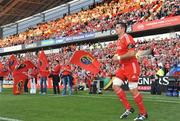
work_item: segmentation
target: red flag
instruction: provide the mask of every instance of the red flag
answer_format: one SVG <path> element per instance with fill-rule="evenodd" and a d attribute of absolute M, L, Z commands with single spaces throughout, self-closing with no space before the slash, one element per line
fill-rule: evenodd
<path fill-rule="evenodd" d="M 38 64 L 40 75 L 43 77 L 47 77 L 49 74 L 50 73 L 48 69 L 49 63 L 48 65 L 48 60 L 43 50 L 39 52 L 38 57 Z"/>
<path fill-rule="evenodd" d="M 47 70 L 48 66 L 48 60 L 43 50 L 39 52 L 38 57 L 38 66 L 40 70 Z"/>
<path fill-rule="evenodd" d="M 9 73 L 8 69 L 6 69 L 4 65 L 0 62 L 0 76 L 4 76 L 2 77 L 7 76 L 8 76 Z"/>
<path fill-rule="evenodd" d="M 30 68 L 34 68 L 36 66 L 29 60 L 25 60 L 27 61 L 24 61 L 20 64 L 17 66 L 16 66 L 15 70 L 14 70 L 12 75 L 13 77 L 14 82 L 13 87 L 13 93 L 14 95 L 21 94 L 23 91 L 24 82 L 27 78 L 28 80 L 28 71 Z"/>
<path fill-rule="evenodd" d="M 4 66 L 0 61 L 0 68 L 1 70 Z"/>
<path fill-rule="evenodd" d="M 24 63 L 25 65 L 26 63 L 28 70 L 29 68 L 34 69 L 32 68 L 36 67 L 33 62 L 29 60 L 25 60 Z"/>
<path fill-rule="evenodd" d="M 18 62 L 15 56 L 13 55 L 12 54 L 7 62 L 7 65 L 10 71 L 14 71 L 15 68 L 18 63 Z"/>
<path fill-rule="evenodd" d="M 20 64 L 17 66 L 16 67 L 14 71 L 21 73 L 25 72 L 29 71 L 27 70 L 31 68 L 32 70 L 35 66 L 30 60 L 26 60 L 24 61 Z"/>
<path fill-rule="evenodd" d="M 13 94 L 15 95 L 22 94 L 23 93 L 24 83 L 25 80 L 29 78 L 28 77 L 26 74 L 15 71 L 13 73 L 13 78 L 14 82 L 13 87 Z"/>
<path fill-rule="evenodd" d="M 71 59 L 70 63 L 77 65 L 86 70 L 92 72 L 90 73 L 97 74 L 100 70 L 100 64 L 97 60 L 97 59 L 93 57 L 90 53 L 80 50 L 81 51 L 76 51 Z"/>

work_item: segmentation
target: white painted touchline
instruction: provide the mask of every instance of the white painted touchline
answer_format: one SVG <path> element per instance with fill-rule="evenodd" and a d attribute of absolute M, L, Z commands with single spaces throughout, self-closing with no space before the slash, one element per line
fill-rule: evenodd
<path fill-rule="evenodd" d="M 14 119 L 5 117 L 1 117 L 0 115 L 0 120 L 7 121 L 21 121 L 23 120 Z"/>

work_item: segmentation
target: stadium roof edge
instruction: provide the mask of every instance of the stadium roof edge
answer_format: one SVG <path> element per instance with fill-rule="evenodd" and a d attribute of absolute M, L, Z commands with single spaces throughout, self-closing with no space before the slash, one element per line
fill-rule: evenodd
<path fill-rule="evenodd" d="M 1 27 L 5 25 L 9 26 L 10 25 L 13 23 L 17 22 L 17 21 L 28 17 L 44 11 L 55 7 L 60 5 L 65 4 L 73 0 L 41 0 L 36 1 L 32 0 L 1 0 L 0 3 L 1 8 L 0 9 L 3 11 L 0 11 L 0 17 L 1 15 L 0 24 Z"/>

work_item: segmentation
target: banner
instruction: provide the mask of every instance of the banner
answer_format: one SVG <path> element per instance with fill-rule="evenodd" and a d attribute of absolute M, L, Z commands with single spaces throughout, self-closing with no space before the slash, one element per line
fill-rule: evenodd
<path fill-rule="evenodd" d="M 95 38 L 97 38 L 109 36 L 111 35 L 111 30 L 106 30 L 108 31 L 100 32 L 96 32 L 95 34 Z"/>
<path fill-rule="evenodd" d="M 24 85 L 24 81 L 28 79 L 28 71 L 30 68 L 34 68 L 36 66 L 29 60 L 27 60 L 23 62 L 17 66 L 16 67 L 12 74 L 14 83 L 13 86 L 13 94 L 15 95 L 22 94 L 24 90 L 23 89 Z"/>
<path fill-rule="evenodd" d="M 31 43 L 33 44 L 29 44 L 25 45 L 25 49 L 34 48 L 38 47 L 37 46 L 37 43 Z"/>
<path fill-rule="evenodd" d="M 51 39 L 47 40 L 45 40 L 41 41 L 41 46 L 47 46 L 55 44 L 55 40 Z"/>
<path fill-rule="evenodd" d="M 1 49 L 0 47 L 0 53 L 3 53 L 4 52 L 2 47 Z"/>
<path fill-rule="evenodd" d="M 180 86 L 180 79 L 178 77 L 170 76 L 165 76 L 161 77 L 157 80 L 160 85 L 161 89 L 161 91 L 166 92 L 166 90 L 167 86 L 179 84 Z M 139 79 L 138 86 L 138 90 L 143 91 L 150 91 L 151 89 L 151 85 L 153 81 L 156 81 L 150 77 L 146 76 L 148 77 L 140 77 Z M 112 88 L 112 82 L 111 78 L 98 78 L 96 79 L 104 82 L 104 88 L 102 89 L 106 90 L 110 88 Z M 128 81 L 124 81 L 124 85 L 123 83 L 122 87 L 124 90 L 128 90 Z"/>
<path fill-rule="evenodd" d="M 27 73 L 29 69 L 32 69 L 36 66 L 29 60 L 25 60 L 25 61 L 21 63 L 21 64 L 16 67 L 15 71 L 19 73 L 23 73 L 26 72 Z"/>
<path fill-rule="evenodd" d="M 44 52 L 44 50 L 43 50 L 39 52 L 38 55 L 38 64 L 39 72 L 41 76 L 48 76 L 50 72 L 49 72 L 48 68 L 49 70 L 48 66 L 49 66 L 48 60 Z"/>
<path fill-rule="evenodd" d="M 20 50 L 22 50 L 22 45 L 18 45 L 16 46 L 7 47 L 3 48 L 4 53 L 5 52 L 10 52 Z"/>
<path fill-rule="evenodd" d="M 77 65 L 86 70 L 92 72 L 90 73 L 97 74 L 100 70 L 100 64 L 97 60 L 97 59 L 93 57 L 90 53 L 80 50 L 81 51 L 76 51 L 70 61 L 70 63 Z"/>
<path fill-rule="evenodd" d="M 26 74 L 25 74 L 17 72 L 18 73 L 14 72 L 13 73 L 13 78 L 14 82 L 13 87 L 13 94 L 16 95 L 22 94 L 24 90 L 24 81 L 29 78 L 28 77 Z"/>
<path fill-rule="evenodd" d="M 157 81 L 158 81 L 158 82 L 161 86 L 161 90 L 165 92 L 166 91 L 166 87 L 170 85 L 174 85 L 174 83 L 178 83 L 179 82 L 180 84 L 180 81 L 178 77 L 170 76 L 162 76 L 164 77 L 159 77 Z M 140 77 L 139 79 L 138 86 L 138 90 L 145 91 L 150 91 L 151 89 L 152 80 L 153 81 L 155 80 L 153 79 L 152 78 L 147 76 L 148 77 Z M 128 83 L 129 82 L 125 81 L 123 87 L 126 91 L 128 88 Z"/>
<path fill-rule="evenodd" d="M 56 44 L 60 44 L 64 43 L 64 38 L 62 37 L 57 39 L 56 39 L 55 43 L 56 41 Z"/>
<path fill-rule="evenodd" d="M 8 69 L 4 66 L 5 65 L 0 62 L 0 76 L 5 77 L 6 75 L 7 77 L 9 73 L 10 73 Z"/>
<path fill-rule="evenodd" d="M 44 52 L 44 50 L 43 50 L 39 52 L 38 55 L 38 66 L 40 70 L 46 70 L 46 69 L 48 66 L 48 60 Z"/>
<path fill-rule="evenodd" d="M 133 32 L 140 31 L 142 31 L 152 29 L 166 27 L 171 26 L 180 25 L 180 16 L 173 16 L 175 17 L 170 17 L 159 20 L 156 20 L 145 22 L 135 24 L 132 26 L 133 30 Z"/>
<path fill-rule="evenodd" d="M 86 34 L 82 34 L 77 36 L 63 37 L 63 38 L 59 40 L 61 43 L 62 39 L 65 43 L 78 41 L 91 39 L 95 38 L 95 33 L 88 33 Z M 59 42 L 58 41 L 58 43 L 59 43 Z"/>
<path fill-rule="evenodd" d="M 11 80 L 3 80 L 3 88 L 13 88 L 13 84 L 15 82 Z"/>
<path fill-rule="evenodd" d="M 18 63 L 18 61 L 14 55 L 11 55 L 9 59 L 6 63 L 7 66 L 10 71 L 14 71 L 15 68 Z"/>

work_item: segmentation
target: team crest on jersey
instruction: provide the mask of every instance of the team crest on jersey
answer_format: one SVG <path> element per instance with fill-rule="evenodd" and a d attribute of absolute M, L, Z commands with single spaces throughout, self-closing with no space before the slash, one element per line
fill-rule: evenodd
<path fill-rule="evenodd" d="M 82 63 L 88 65 L 92 63 L 93 59 L 90 57 L 86 55 L 86 56 L 81 57 L 80 60 Z"/>

